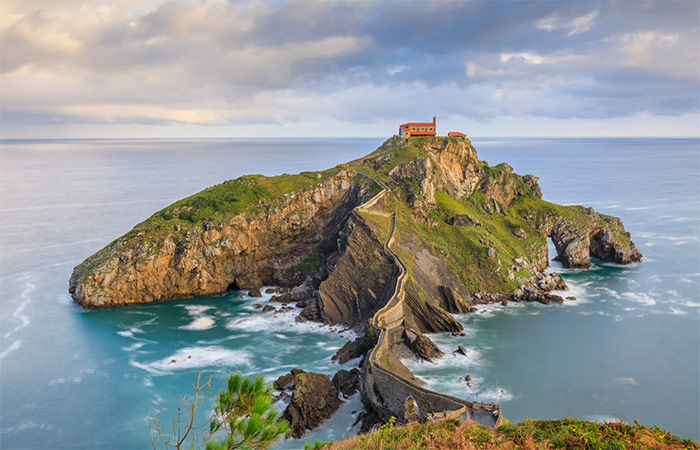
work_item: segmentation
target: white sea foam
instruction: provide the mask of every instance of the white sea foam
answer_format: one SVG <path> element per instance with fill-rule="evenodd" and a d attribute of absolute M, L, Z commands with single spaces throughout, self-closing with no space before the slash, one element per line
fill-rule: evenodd
<path fill-rule="evenodd" d="M 307 322 L 297 323 L 295 319 L 299 312 L 298 308 L 293 310 L 280 311 L 273 313 L 264 313 L 259 310 L 247 317 L 243 318 L 236 318 L 227 322 L 226 328 L 230 330 L 241 330 L 258 333 L 263 332 L 269 332 L 275 334 L 282 332 L 291 331 L 297 334 L 303 334 L 314 333 L 325 334 L 331 332 L 336 332 L 345 339 L 352 340 L 357 338 L 357 334 L 353 331 L 335 327 L 331 327 L 313 322 Z"/>
<path fill-rule="evenodd" d="M 155 375 L 166 374 L 176 370 L 180 370 L 211 367 L 231 367 L 250 366 L 251 353 L 240 350 L 233 350 L 219 346 L 208 346 L 206 347 L 188 347 L 180 349 L 170 356 L 159 360 L 148 363 L 141 363 L 133 360 L 129 363 L 135 367 L 139 368 Z"/>
<path fill-rule="evenodd" d="M 129 352 L 138 350 L 143 347 L 146 343 L 145 341 L 139 341 L 125 347 L 122 347 L 121 346 L 122 350 Z"/>
<path fill-rule="evenodd" d="M 640 293 L 626 292 L 621 294 L 623 298 L 646 306 L 652 306 L 656 304 L 656 300 L 646 293 Z"/>
<path fill-rule="evenodd" d="M 144 331 L 139 328 L 135 327 L 131 327 L 127 330 L 118 331 L 117 334 L 123 337 L 131 338 L 135 338 L 135 334 L 140 334 Z"/>
<path fill-rule="evenodd" d="M 615 379 L 617 382 L 622 384 L 629 385 L 635 385 L 633 386 L 639 385 L 639 383 L 635 378 L 631 377 L 620 377 Z"/>
<path fill-rule="evenodd" d="M 35 290 L 35 286 L 32 282 L 27 281 L 20 295 L 21 302 L 13 312 L 12 317 L 20 321 L 20 323 L 10 331 L 6 332 L 3 336 L 4 338 L 8 338 L 17 332 L 26 327 L 30 324 L 30 320 L 28 316 L 24 314 L 24 310 L 31 301 L 30 293 Z M 28 274 L 26 276 L 22 278 L 28 278 Z"/>
<path fill-rule="evenodd" d="M 214 309 L 214 307 L 213 306 L 203 305 L 184 305 L 184 307 L 187 313 L 192 316 L 199 316 L 209 310 Z"/>
<path fill-rule="evenodd" d="M 198 317 L 193 320 L 190 324 L 183 326 L 179 327 L 180 329 L 187 330 L 197 330 L 195 331 L 206 330 L 211 328 L 215 326 L 215 321 L 213 318 L 206 316 L 201 316 L 203 317 Z"/>
<path fill-rule="evenodd" d="M 4 359 L 5 357 L 14 351 L 20 348 L 21 344 L 21 340 L 14 340 L 10 345 L 9 347 L 4 350 L 0 353 L 0 360 Z"/>

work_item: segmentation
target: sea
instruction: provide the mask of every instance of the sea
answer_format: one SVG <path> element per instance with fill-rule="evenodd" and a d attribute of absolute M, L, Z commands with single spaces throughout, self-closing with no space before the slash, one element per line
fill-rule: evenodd
<path fill-rule="evenodd" d="M 312 139 L 84 140 L 7 140 L 0 142 L 0 449 L 151 449 L 148 415 L 156 416 L 168 431 L 182 396 L 191 396 L 199 369 L 205 379 L 212 375 L 212 393 L 222 390 L 229 373 L 262 374 L 270 381 L 296 367 L 328 374 L 358 366 L 358 359 L 339 366 L 330 357 L 355 334 L 350 330 L 294 321 L 294 312 L 273 315 L 252 307 L 269 299 L 270 293 L 257 300 L 242 292 L 138 306 L 86 311 L 73 303 L 67 289 L 73 267 L 159 209 L 208 186 L 249 173 L 272 175 L 322 169 L 365 155 L 381 144 L 381 138 Z M 430 335 L 446 354 L 436 363 L 404 362 L 433 389 L 475 401 L 499 402 L 507 419 L 576 417 L 581 419 L 658 425 L 683 437 L 700 439 L 700 139 L 561 139 L 476 137 L 472 139 L 480 158 L 494 164 L 506 161 L 517 173 L 538 175 L 545 200 L 563 204 L 582 204 L 621 218 L 644 257 L 640 263 L 624 266 L 596 261 L 590 270 L 566 270 L 552 260 L 550 269 L 562 274 L 575 298 L 560 305 L 518 304 L 484 306 L 476 313 L 456 316 L 465 327 L 465 336 Z M 279 441 L 274 448 L 302 448 L 305 442 L 342 439 L 357 432 L 355 421 L 364 408 L 357 394 L 346 401 L 334 417 L 302 438 Z M 205 422 L 211 412 L 212 398 L 197 410 L 196 426 Z M 467 348 L 467 356 L 453 354 L 458 344 Z"/>

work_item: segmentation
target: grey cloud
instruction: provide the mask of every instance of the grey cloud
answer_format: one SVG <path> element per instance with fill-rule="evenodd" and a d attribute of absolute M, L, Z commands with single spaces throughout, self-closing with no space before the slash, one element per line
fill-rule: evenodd
<path fill-rule="evenodd" d="M 41 3 L 26 12 L 21 2 L 12 4 L 19 18 L 0 25 L 2 48 L 2 110 L 10 125 L 34 120 L 41 123 L 99 120 L 142 123 L 173 122 L 222 124 L 236 122 L 287 123 L 301 116 L 331 118 L 338 121 L 361 122 L 363 117 L 402 118 L 410 111 L 427 110 L 485 120 L 507 115 L 566 118 L 597 117 L 628 117 L 638 113 L 667 114 L 698 113 L 698 76 L 700 38 L 697 21 L 700 5 L 696 2 L 425 2 L 332 2 L 234 3 L 190 0 L 161 3 L 141 13 L 116 7 L 110 9 L 82 8 L 79 4 Z"/>

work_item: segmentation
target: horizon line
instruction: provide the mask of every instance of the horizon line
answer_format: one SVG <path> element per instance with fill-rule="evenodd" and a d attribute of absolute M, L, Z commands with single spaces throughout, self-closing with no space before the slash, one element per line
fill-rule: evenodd
<path fill-rule="evenodd" d="M 73 141 L 128 140 L 230 140 L 263 139 L 389 139 L 396 135 L 388 136 L 332 136 L 230 136 L 226 137 L 214 136 L 146 137 L 88 137 L 84 138 L 78 137 L 16 137 L 8 138 L 0 137 L 0 142 L 21 141 Z M 664 135 L 652 136 L 646 136 L 624 135 L 624 136 L 612 135 L 576 136 L 540 135 L 542 136 L 493 135 L 471 136 L 467 135 L 467 139 L 558 139 L 674 139 L 700 139 L 700 135 L 678 135 L 668 136 Z M 449 137 L 439 135 L 435 137 Z"/>

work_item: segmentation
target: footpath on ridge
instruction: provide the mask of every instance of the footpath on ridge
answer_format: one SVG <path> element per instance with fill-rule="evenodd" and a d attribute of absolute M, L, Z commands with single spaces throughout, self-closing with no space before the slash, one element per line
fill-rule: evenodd
<path fill-rule="evenodd" d="M 404 326 L 403 310 L 404 286 L 408 275 L 407 268 L 400 258 L 391 248 L 395 236 L 396 224 L 396 213 L 391 213 L 392 222 L 390 233 L 383 245 L 388 254 L 393 258 L 400 271 L 393 294 L 383 307 L 376 312 L 372 319 L 372 328 L 379 331 L 377 343 L 369 354 L 370 385 L 372 389 L 371 396 L 378 397 L 392 414 L 405 422 L 422 419 L 435 420 L 449 418 L 454 418 L 464 421 L 472 420 L 482 425 L 493 428 L 499 425 L 502 421 L 500 405 L 468 401 L 429 390 L 383 366 L 382 361 L 388 361 L 387 355 L 391 352 L 391 335 L 400 336 Z M 355 172 L 381 185 L 382 191 L 355 209 L 374 214 L 385 215 L 387 213 L 369 210 L 383 197 L 392 192 L 389 188 L 375 178 L 360 172 Z"/>

